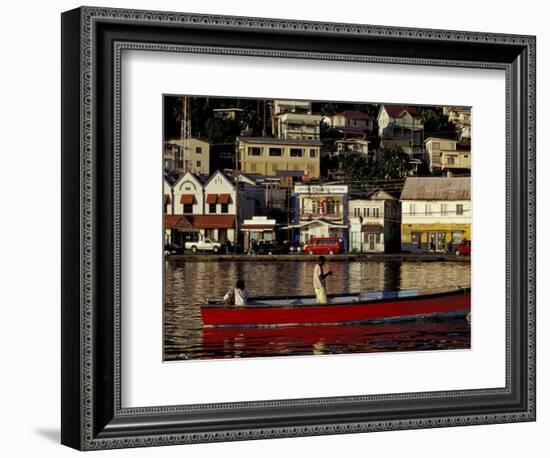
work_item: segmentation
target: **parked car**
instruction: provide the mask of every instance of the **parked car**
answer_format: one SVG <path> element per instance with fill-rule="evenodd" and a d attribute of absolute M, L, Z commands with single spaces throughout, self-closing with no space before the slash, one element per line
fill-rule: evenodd
<path fill-rule="evenodd" d="M 457 256 L 460 255 L 470 255 L 471 253 L 471 241 L 464 241 L 458 245 L 455 249 L 455 253 Z"/>
<path fill-rule="evenodd" d="M 184 249 L 178 245 L 171 243 L 167 244 L 165 244 L 164 249 L 164 253 L 165 255 L 182 254 L 184 253 Z"/>
<path fill-rule="evenodd" d="M 214 253 L 219 253 L 222 249 L 222 244 L 209 238 L 206 238 L 200 241 L 188 242 L 185 243 L 185 249 L 190 250 L 194 253 L 201 251 L 210 251 Z"/>
<path fill-rule="evenodd" d="M 285 247 L 276 243 L 276 242 L 265 241 L 258 244 L 257 253 L 261 255 L 264 254 L 284 254 L 288 252 Z"/>
<path fill-rule="evenodd" d="M 303 252 L 312 255 L 316 255 L 329 254 L 329 255 L 341 253 L 343 251 L 342 246 L 342 240 L 336 237 L 312 237 L 308 243 L 303 246 Z"/>

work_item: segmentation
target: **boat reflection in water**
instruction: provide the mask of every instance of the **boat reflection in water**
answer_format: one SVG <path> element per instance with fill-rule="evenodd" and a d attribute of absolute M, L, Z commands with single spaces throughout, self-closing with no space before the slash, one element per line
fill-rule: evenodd
<path fill-rule="evenodd" d="M 285 293 L 290 296 L 309 295 L 313 293 L 311 281 L 315 262 L 252 262 L 166 262 L 165 267 L 164 337 L 164 361 L 228 358 L 353 353 L 470 348 L 470 326 L 464 318 L 441 320 L 418 320 L 388 324 L 358 324 L 310 326 L 270 328 L 210 328 L 204 327 L 201 310 L 206 298 L 221 298 L 238 279 L 245 279 L 249 296 L 254 297 Z M 470 284 L 470 263 L 444 262 L 414 262 L 400 263 L 378 262 L 331 262 L 330 269 L 335 273 L 328 281 L 328 295 L 362 291 L 398 291 Z"/>
<path fill-rule="evenodd" d="M 253 327 L 212 327 L 202 329 L 202 358 L 234 358 L 297 355 L 339 354 L 400 351 L 465 349 L 470 347 L 470 327 L 466 319 L 451 319 L 439 321 L 409 322 L 396 324 L 348 325 L 325 325 L 253 328 Z"/>

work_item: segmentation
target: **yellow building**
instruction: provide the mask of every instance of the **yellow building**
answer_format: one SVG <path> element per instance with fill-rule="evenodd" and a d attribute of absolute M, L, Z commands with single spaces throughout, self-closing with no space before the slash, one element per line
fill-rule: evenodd
<path fill-rule="evenodd" d="M 320 175 L 320 152 L 322 144 L 321 140 L 305 139 L 285 139 L 266 137 L 237 137 L 237 151 L 239 159 L 239 169 L 245 173 L 269 176 L 275 176 L 278 171 L 309 171 L 309 176 L 317 179 Z"/>
<path fill-rule="evenodd" d="M 466 240 L 471 240 L 471 220 L 470 177 L 447 178 L 435 177 L 409 177 L 406 181 L 400 197 L 402 214 L 401 235 L 401 248 L 406 251 L 427 250 L 444 252 Z"/>
<path fill-rule="evenodd" d="M 440 173 L 449 176 L 466 173 L 471 170 L 471 152 L 469 148 L 464 148 L 459 146 L 456 140 L 432 137 L 425 139 L 425 146 L 428 158 L 428 164 L 431 172 Z"/>
<path fill-rule="evenodd" d="M 204 175 L 209 175 L 210 171 L 210 143 L 196 138 L 192 138 L 183 141 L 180 139 L 171 139 L 165 142 L 164 159 L 164 168 L 176 171 L 180 176 L 188 172 Z"/>

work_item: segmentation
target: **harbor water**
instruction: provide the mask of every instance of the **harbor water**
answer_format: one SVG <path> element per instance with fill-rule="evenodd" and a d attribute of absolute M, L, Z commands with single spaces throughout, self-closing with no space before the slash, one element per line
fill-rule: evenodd
<path fill-rule="evenodd" d="M 207 298 L 221 298 L 240 279 L 244 279 L 249 296 L 282 294 L 295 295 L 313 294 L 312 279 L 315 260 L 298 262 L 240 261 L 205 262 L 194 260 L 190 262 L 181 259 L 165 261 L 164 361 L 203 359 L 380 352 L 398 351 L 470 349 L 470 325 L 465 319 L 425 320 L 386 324 L 252 328 L 203 328 L 200 316 L 200 307 Z M 327 279 L 327 290 L 329 294 L 369 291 L 393 291 L 470 285 L 470 262 L 329 262 L 324 270 L 333 270 L 333 275 Z"/>

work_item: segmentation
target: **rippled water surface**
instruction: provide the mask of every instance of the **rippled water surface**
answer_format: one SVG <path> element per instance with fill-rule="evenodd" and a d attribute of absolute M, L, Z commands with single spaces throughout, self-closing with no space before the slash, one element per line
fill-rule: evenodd
<path fill-rule="evenodd" d="M 202 328 L 200 309 L 206 298 L 220 298 L 239 279 L 244 279 L 249 296 L 279 294 L 312 294 L 312 276 L 315 262 L 262 262 L 212 262 L 172 260 L 165 263 L 164 354 L 165 360 L 175 360 L 352 353 L 447 349 L 462 349 L 470 347 L 470 326 L 465 319 L 386 324 L 327 326 L 304 326 L 273 328 Z M 327 267 L 335 273 L 327 282 L 328 293 L 338 293 L 368 291 L 390 291 L 470 284 L 470 263 L 462 262 L 333 262 Z"/>

